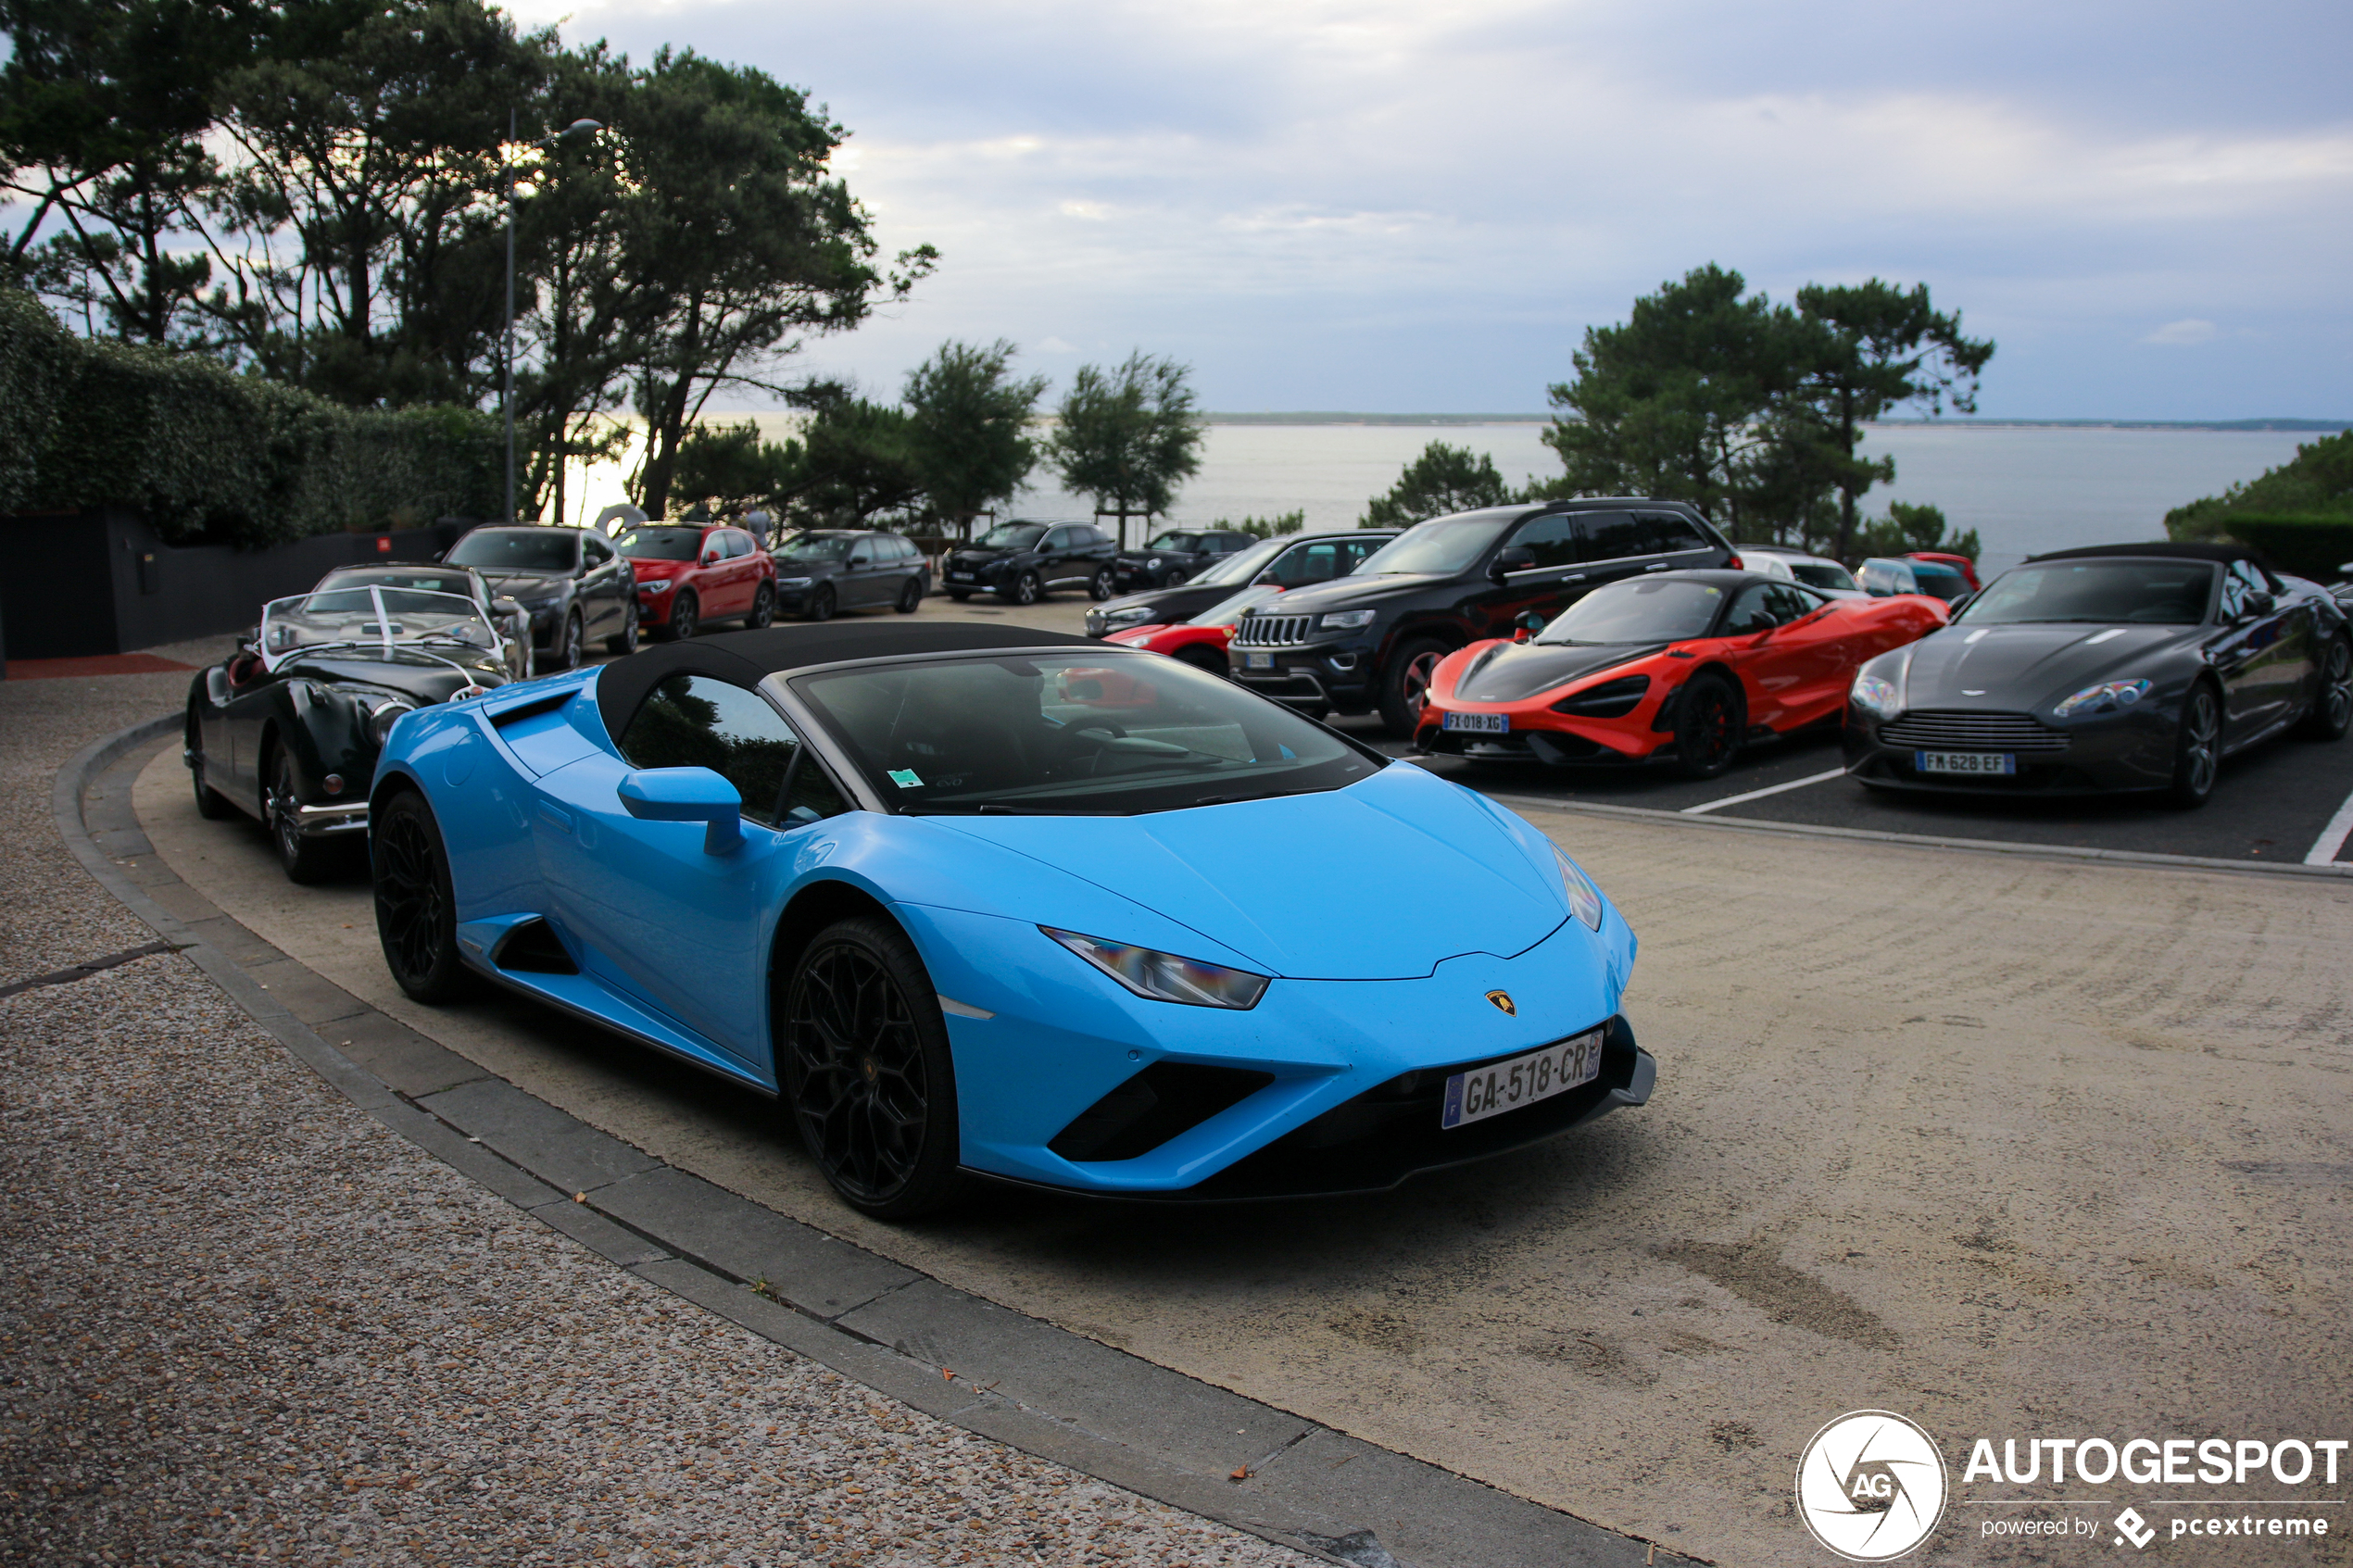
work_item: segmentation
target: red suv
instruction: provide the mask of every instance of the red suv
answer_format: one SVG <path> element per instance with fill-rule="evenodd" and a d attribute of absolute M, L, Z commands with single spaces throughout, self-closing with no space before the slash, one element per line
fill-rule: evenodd
<path fill-rule="evenodd" d="M 640 624 L 655 639 L 690 638 L 709 621 L 737 620 L 749 628 L 766 627 L 774 619 L 776 603 L 775 569 L 772 558 L 753 534 L 737 526 L 692 523 L 648 523 L 630 528 L 615 543 L 634 567 Z"/>

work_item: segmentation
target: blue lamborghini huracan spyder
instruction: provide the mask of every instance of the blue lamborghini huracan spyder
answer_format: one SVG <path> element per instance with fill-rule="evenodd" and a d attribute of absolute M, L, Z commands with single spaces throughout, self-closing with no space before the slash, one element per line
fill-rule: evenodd
<path fill-rule="evenodd" d="M 382 947 L 397 982 L 419 1001 L 444 1002 L 485 977 L 781 1098 L 836 1190 L 867 1214 L 903 1219 L 941 1204 L 966 1173 L 1128 1198 L 1237 1198 L 1384 1189 L 1412 1173 L 1517 1147 L 1648 1098 L 1656 1070 L 1617 1010 L 1637 947 L 1624 919 L 1578 867 L 1523 821 L 1474 793 L 1370 749 L 1227 681 L 1164 657 L 1017 627 L 900 624 L 773 629 L 714 636 L 416 711 L 396 725 L 371 786 L 371 865 Z"/>

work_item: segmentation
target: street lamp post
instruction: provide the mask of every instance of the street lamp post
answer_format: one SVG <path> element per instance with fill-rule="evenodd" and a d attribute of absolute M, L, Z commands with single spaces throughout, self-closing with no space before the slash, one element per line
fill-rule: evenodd
<path fill-rule="evenodd" d="M 516 178 L 519 167 L 509 161 L 502 169 L 507 212 L 506 232 L 506 286 L 503 365 L 502 412 L 505 434 L 505 508 L 503 521 L 510 524 L 516 521 L 513 395 L 513 338 L 516 264 L 515 246 Z M 583 118 L 560 132 L 542 138 L 531 144 L 535 150 L 546 150 L 563 141 L 604 129 L 600 122 Z M 510 108 L 508 145 L 511 146 L 518 133 L 516 112 Z"/>

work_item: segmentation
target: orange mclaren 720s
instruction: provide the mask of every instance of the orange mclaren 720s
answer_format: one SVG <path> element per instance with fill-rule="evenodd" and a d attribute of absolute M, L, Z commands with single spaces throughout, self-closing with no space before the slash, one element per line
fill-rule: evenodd
<path fill-rule="evenodd" d="M 1434 669 L 1414 742 L 1422 753 L 1560 765 L 1677 763 L 1687 776 L 1707 778 L 1724 771 L 1747 742 L 1840 719 L 1858 666 L 1946 624 L 1944 604 L 1921 595 L 1833 599 L 1796 583 L 1738 570 L 1660 571 L 1607 584 L 1579 598 L 1529 641 L 1482 640 L 1452 654 Z"/>

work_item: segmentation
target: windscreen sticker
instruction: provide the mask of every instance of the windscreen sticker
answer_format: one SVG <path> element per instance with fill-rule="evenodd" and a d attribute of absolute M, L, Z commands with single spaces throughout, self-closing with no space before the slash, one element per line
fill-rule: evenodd
<path fill-rule="evenodd" d="M 901 788 L 923 788 L 923 782 L 918 773 L 912 770 L 895 769 L 888 771 L 887 775 L 894 784 Z"/>

